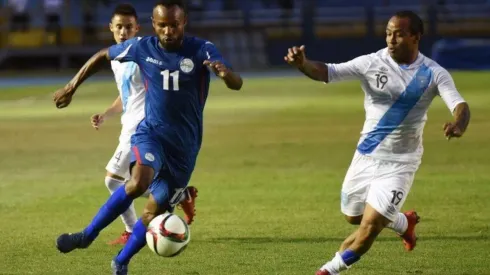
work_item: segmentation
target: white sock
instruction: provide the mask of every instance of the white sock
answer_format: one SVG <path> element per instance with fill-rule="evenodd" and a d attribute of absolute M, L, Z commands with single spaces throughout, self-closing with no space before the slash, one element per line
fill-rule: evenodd
<path fill-rule="evenodd" d="M 350 267 L 345 264 L 340 254 L 340 253 L 337 252 L 332 260 L 328 262 L 319 269 L 323 270 L 327 270 L 331 275 L 336 275 L 340 273 L 342 271 L 346 270 Z"/>
<path fill-rule="evenodd" d="M 398 213 L 397 216 L 394 221 L 388 224 L 387 227 L 393 230 L 397 233 L 401 235 L 405 233 L 408 227 L 408 221 L 406 217 L 403 213 Z"/>
<path fill-rule="evenodd" d="M 123 213 L 121 215 L 122 220 L 125 226 L 127 232 L 132 232 L 134 226 L 137 221 L 136 211 L 135 210 L 134 203 L 132 203 L 127 210 Z M 111 194 L 113 193 L 119 188 L 124 185 L 125 182 L 120 180 L 115 179 L 110 177 L 105 177 L 105 183 Z"/>

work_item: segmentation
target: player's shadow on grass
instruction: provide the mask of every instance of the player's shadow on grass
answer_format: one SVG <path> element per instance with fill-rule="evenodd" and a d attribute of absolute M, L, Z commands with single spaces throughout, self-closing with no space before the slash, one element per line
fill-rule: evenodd
<path fill-rule="evenodd" d="M 218 238 L 214 238 L 206 240 L 203 240 L 203 242 L 229 242 L 250 243 L 254 244 L 275 243 L 313 243 L 336 242 L 343 242 L 345 238 L 335 237 L 327 237 L 305 238 L 286 238 L 264 237 L 222 237 Z M 419 236 L 419 241 L 433 241 L 431 240 L 439 241 L 443 240 L 454 241 L 485 240 L 489 240 L 490 236 Z M 385 236 L 377 238 L 377 241 L 382 242 L 399 242 L 401 239 L 394 235 L 393 237 Z"/>

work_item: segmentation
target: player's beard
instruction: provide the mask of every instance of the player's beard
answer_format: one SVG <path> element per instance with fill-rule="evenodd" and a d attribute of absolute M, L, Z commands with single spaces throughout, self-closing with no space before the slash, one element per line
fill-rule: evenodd
<path fill-rule="evenodd" d="M 160 47 L 161 45 L 164 49 L 172 51 L 176 50 L 181 46 L 182 42 L 182 37 L 180 37 L 170 40 L 168 40 L 164 38 L 160 39 Z"/>

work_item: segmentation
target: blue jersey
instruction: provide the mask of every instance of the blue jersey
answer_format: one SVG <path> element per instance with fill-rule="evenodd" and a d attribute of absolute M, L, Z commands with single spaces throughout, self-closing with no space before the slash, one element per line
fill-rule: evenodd
<path fill-rule="evenodd" d="M 204 60 L 219 61 L 229 66 L 212 43 L 202 39 L 188 36 L 184 37 L 182 45 L 178 50 L 170 52 L 160 46 L 158 38 L 154 36 L 134 38 L 110 47 L 109 52 L 110 59 L 122 62 L 133 61 L 139 65 L 146 90 L 145 117 L 144 123 L 154 131 L 167 149 L 189 155 L 197 154 L 201 146 L 203 131 L 203 111 L 209 90 L 210 72 L 203 64 Z"/>

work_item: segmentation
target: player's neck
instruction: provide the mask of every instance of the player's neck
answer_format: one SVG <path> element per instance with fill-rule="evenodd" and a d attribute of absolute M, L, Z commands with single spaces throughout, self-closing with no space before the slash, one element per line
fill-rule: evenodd
<path fill-rule="evenodd" d="M 415 52 L 409 55 L 406 59 L 407 60 L 401 60 L 397 62 L 399 65 L 403 65 L 408 66 L 412 64 L 417 60 L 419 55 L 419 51 L 415 51 Z"/>
<path fill-rule="evenodd" d="M 183 42 L 183 38 L 179 43 L 179 44 L 174 47 L 165 47 L 159 40 L 158 44 L 160 48 L 164 50 L 169 52 L 173 52 L 178 51 L 181 47 Z"/>

